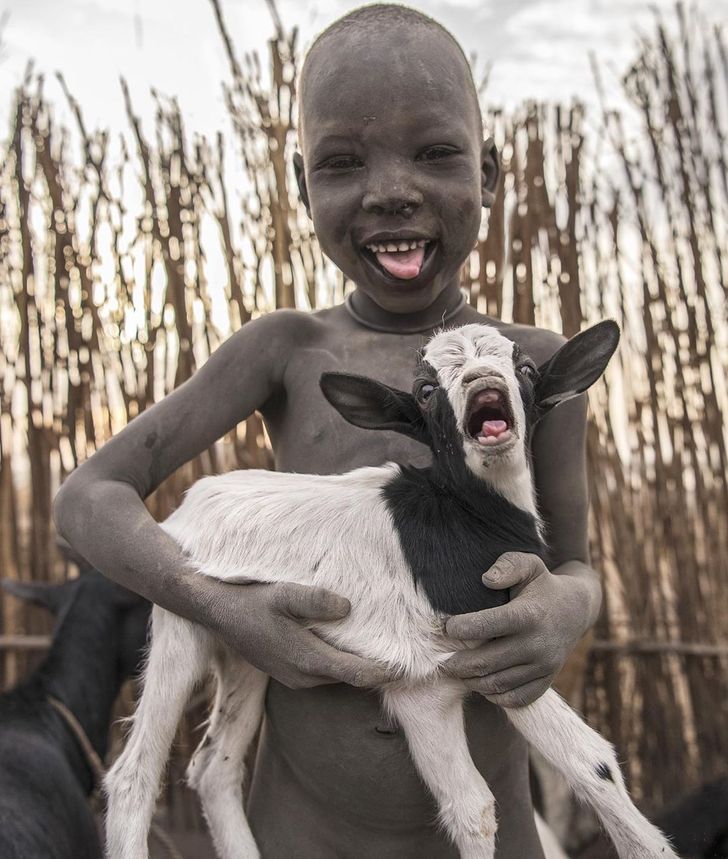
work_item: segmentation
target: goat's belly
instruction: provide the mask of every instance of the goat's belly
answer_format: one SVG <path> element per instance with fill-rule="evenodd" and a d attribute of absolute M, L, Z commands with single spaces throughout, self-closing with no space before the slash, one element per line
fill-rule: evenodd
<path fill-rule="evenodd" d="M 457 859 L 458 853 L 434 824 L 437 812 L 435 803 L 415 771 L 403 733 L 383 733 L 390 727 L 382 716 L 378 694 L 340 685 L 293 691 L 271 681 L 266 704 L 266 716 L 248 806 L 251 825 L 264 857 L 295 856 L 299 859 L 393 859 L 411 855 L 428 859 Z M 533 823 L 525 746 L 498 709 L 481 699 L 467 705 L 468 737 L 475 761 L 494 792 L 500 813 L 498 859 L 537 859 L 542 855 Z M 285 809 L 286 826 L 281 826 L 281 809 Z"/>

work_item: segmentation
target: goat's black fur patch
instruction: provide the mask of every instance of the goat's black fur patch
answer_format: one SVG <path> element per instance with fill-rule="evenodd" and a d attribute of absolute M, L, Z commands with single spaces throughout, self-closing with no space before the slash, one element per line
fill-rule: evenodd
<path fill-rule="evenodd" d="M 505 604 L 509 598 L 507 590 L 491 590 L 484 585 L 481 577 L 502 553 L 513 551 L 528 552 L 544 557 L 544 549 L 537 533 L 534 518 L 479 482 L 469 495 L 465 492 L 456 494 L 433 481 L 430 469 L 404 468 L 383 490 L 405 556 L 418 586 L 422 586 L 434 609 L 449 614 L 472 612 Z"/>
<path fill-rule="evenodd" d="M 597 776 L 602 779 L 614 783 L 614 779 L 611 771 L 607 763 L 602 762 L 597 765 L 595 769 Z"/>

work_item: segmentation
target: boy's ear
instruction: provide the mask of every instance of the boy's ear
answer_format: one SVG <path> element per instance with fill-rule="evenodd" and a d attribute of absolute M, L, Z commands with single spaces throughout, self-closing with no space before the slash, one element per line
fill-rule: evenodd
<path fill-rule="evenodd" d="M 483 143 L 481 149 L 481 189 L 482 203 L 483 207 L 490 208 L 494 203 L 501 171 L 499 154 L 493 138 L 489 137 Z"/>
<path fill-rule="evenodd" d="M 320 386 L 326 399 L 348 422 L 358 427 L 368 429 L 389 430 L 401 433 L 427 445 L 428 441 L 424 420 L 413 396 L 366 377 L 330 372 L 321 375 Z"/>
<path fill-rule="evenodd" d="M 572 337 L 546 362 L 538 370 L 539 377 L 536 384 L 535 397 L 537 407 L 542 415 L 556 405 L 586 391 L 603 373 L 619 342 L 620 333 L 618 325 L 613 320 L 605 320 Z"/>
<path fill-rule="evenodd" d="M 303 203 L 309 218 L 311 217 L 310 207 L 305 174 L 303 157 L 300 152 L 293 153 L 293 163 L 294 171 L 298 187 L 300 197 Z"/>

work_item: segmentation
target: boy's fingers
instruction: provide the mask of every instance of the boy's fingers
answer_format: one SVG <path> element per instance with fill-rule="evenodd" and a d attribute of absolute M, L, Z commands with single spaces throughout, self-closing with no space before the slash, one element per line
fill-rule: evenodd
<path fill-rule="evenodd" d="M 449 636 L 462 640 L 486 640 L 520 632 L 533 626 L 536 619 L 535 610 L 530 602 L 520 603 L 515 600 L 505 605 L 468 614 L 457 615 L 450 617 L 446 623 L 446 631 Z"/>
<path fill-rule="evenodd" d="M 521 664 L 526 665 L 533 664 L 536 655 L 530 647 L 520 647 L 509 637 L 489 642 L 478 649 L 458 651 L 442 664 L 442 669 L 447 675 L 463 679 L 480 678 L 508 670 L 515 664 Z"/>
<path fill-rule="evenodd" d="M 551 682 L 549 677 L 537 679 L 509 692 L 501 694 L 485 694 L 486 699 L 497 706 L 507 708 L 522 707 L 533 703 L 550 688 Z"/>
<path fill-rule="evenodd" d="M 316 675 L 326 678 L 331 682 L 343 682 L 353 686 L 366 687 L 381 685 L 395 679 L 396 675 L 394 671 L 372 660 L 364 659 L 354 654 L 339 650 L 316 636 L 313 632 L 306 632 L 306 647 L 308 651 L 300 662 L 300 670 L 309 675 Z"/>
<path fill-rule="evenodd" d="M 500 556 L 497 560 L 482 576 L 482 580 L 485 585 L 495 589 L 504 589 L 526 584 L 547 570 L 544 563 L 538 556 L 529 553 L 509 552 Z"/>
<path fill-rule="evenodd" d="M 297 619 L 310 620 L 340 620 L 349 613 L 351 606 L 347 599 L 331 591 L 322 588 L 292 583 L 280 586 L 277 601 L 277 607 L 283 612 Z"/>
<path fill-rule="evenodd" d="M 471 690 L 487 696 L 510 694 L 531 683 L 538 681 L 547 681 L 549 676 L 544 674 L 543 670 L 533 665 L 518 665 L 484 676 L 464 679 L 464 685 Z"/>
<path fill-rule="evenodd" d="M 365 688 L 378 686 L 395 680 L 397 676 L 396 672 L 378 663 L 349 654 L 342 654 L 343 658 L 339 657 L 331 672 L 331 676 L 352 686 Z"/>

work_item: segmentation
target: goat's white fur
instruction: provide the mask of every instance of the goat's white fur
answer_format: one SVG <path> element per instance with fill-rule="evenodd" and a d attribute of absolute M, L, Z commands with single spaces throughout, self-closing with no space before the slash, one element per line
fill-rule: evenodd
<path fill-rule="evenodd" d="M 361 468 L 340 476 L 293 475 L 258 471 L 239 471 L 198 481 L 162 527 L 177 541 L 200 573 L 230 582 L 295 582 L 329 589 L 349 598 L 352 612 L 341 621 L 316 624 L 312 629 L 332 644 L 380 662 L 400 672 L 403 679 L 382 688 L 383 704 L 404 730 L 416 768 L 438 802 L 440 822 L 465 859 L 494 859 L 496 818 L 493 795 L 469 756 L 463 718 L 464 684 L 438 672 L 443 661 L 463 644 L 445 637 L 442 617 L 415 585 L 380 490 L 400 468 L 392 463 L 376 468 Z M 199 791 L 218 854 L 225 859 L 255 859 L 259 854 L 244 814 L 240 789 L 245 751 L 261 718 L 267 677 L 222 647 L 204 628 L 154 607 L 151 646 L 141 699 L 126 748 L 108 775 L 107 849 L 111 859 L 145 859 L 147 835 L 163 770 L 178 721 L 193 687 L 213 667 L 218 688 L 209 728 L 188 769 L 189 783 Z M 519 731 L 564 774 L 573 790 L 595 808 L 624 859 L 677 859 L 666 840 L 633 806 L 625 790 L 612 747 L 589 727 L 551 690 L 530 706 L 505 711 Z M 469 368 L 499 373 L 511 389 L 521 454 L 513 453 L 507 464 L 514 479 L 495 482 L 497 489 L 531 513 L 536 508 L 524 450 L 525 420 L 506 340 L 492 330 L 470 325 L 458 332 L 444 332 L 431 341 L 426 357 L 435 367 L 461 422 L 466 404 L 458 379 Z M 615 782 L 599 778 L 596 767 L 607 764 Z M 476 462 L 475 467 L 487 476 L 509 472 L 486 468 Z M 465 359 L 454 368 L 456 353 Z"/>

